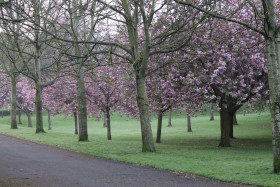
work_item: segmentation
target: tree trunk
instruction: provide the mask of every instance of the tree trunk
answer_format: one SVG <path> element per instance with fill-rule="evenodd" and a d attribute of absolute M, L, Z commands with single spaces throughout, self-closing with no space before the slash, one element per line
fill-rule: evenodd
<path fill-rule="evenodd" d="M 28 111 L 26 113 L 28 120 L 28 127 L 32 127 L 31 113 L 32 112 Z"/>
<path fill-rule="evenodd" d="M 51 117 L 51 115 L 50 110 L 47 110 L 48 114 L 48 130 L 52 130 Z"/>
<path fill-rule="evenodd" d="M 104 112 L 104 120 L 103 127 L 107 127 L 107 122 L 106 124 L 107 119 L 106 121 L 107 116 L 106 118 L 106 112 Z"/>
<path fill-rule="evenodd" d="M 280 34 L 279 25 L 277 22 L 277 15 L 276 11 L 275 0 L 263 0 L 262 3 L 263 3 L 265 19 L 265 31 L 267 35 L 265 38 L 266 46 L 266 52 L 268 72 L 269 85 L 271 110 L 272 132 L 273 159 L 273 165 L 275 173 L 280 173 L 280 114 L 280 74 L 279 70 L 280 62 Z"/>
<path fill-rule="evenodd" d="M 279 70 L 280 62 L 280 34 L 279 25 L 277 22 L 277 15 L 275 3 L 275 0 L 262 0 L 264 11 L 265 18 L 264 20 L 265 22 L 264 27 L 266 35 L 265 34 L 266 49 L 266 53 L 268 73 L 269 85 L 271 110 L 272 132 L 273 159 L 273 167 L 275 173 L 280 173 L 280 114 L 280 74 Z"/>
<path fill-rule="evenodd" d="M 78 125 L 77 112 L 73 112 L 75 113 L 72 115 L 74 115 L 75 129 L 75 133 L 77 136 L 78 132 Z"/>
<path fill-rule="evenodd" d="M 136 75 L 137 95 L 137 102 L 140 114 L 141 133 L 142 135 L 142 151 L 145 152 L 155 152 L 155 148 L 154 144 L 153 139 L 151 124 L 149 108 L 149 102 L 146 90 L 146 81 L 144 75 L 140 77 L 139 75 Z"/>
<path fill-rule="evenodd" d="M 272 130 L 272 135 L 273 157 L 273 164 L 274 172 L 276 173 L 280 173 L 280 119 L 280 104 L 279 106 L 280 100 L 280 83 L 279 78 L 280 80 L 279 74 L 280 74 L 279 70 L 280 58 L 280 36 L 276 38 L 271 37 L 266 43 L 267 54 L 268 62 L 268 70 L 270 97 L 271 109 L 270 107 L 271 112 Z"/>
<path fill-rule="evenodd" d="M 230 115 L 232 118 L 232 123 L 230 125 L 230 138 L 234 139 L 234 118 L 235 114 L 234 116 L 235 113 L 230 113 Z"/>
<path fill-rule="evenodd" d="M 220 125 L 221 135 L 220 142 L 219 146 L 222 147 L 230 147 L 230 128 L 233 120 L 232 115 L 226 108 L 222 107 L 221 106 L 220 115 Z"/>
<path fill-rule="evenodd" d="M 237 119 L 236 116 L 236 111 L 233 116 L 233 125 L 238 125 Z"/>
<path fill-rule="evenodd" d="M 36 133 L 45 133 L 44 129 L 43 128 L 43 124 L 42 107 L 42 89 L 41 85 L 36 82 L 35 85 L 36 90 L 35 101 L 36 117 Z"/>
<path fill-rule="evenodd" d="M 24 108 L 22 110 L 26 115 L 28 119 L 28 127 L 32 127 L 31 113 L 28 109 Z"/>
<path fill-rule="evenodd" d="M 19 128 L 17 126 L 16 113 L 17 109 L 16 94 L 16 80 L 15 76 L 11 76 L 11 104 L 10 111 L 11 125 L 11 129 L 15 129 Z"/>
<path fill-rule="evenodd" d="M 191 117 L 188 113 L 187 116 L 187 122 L 188 132 L 192 132 L 191 123 Z"/>
<path fill-rule="evenodd" d="M 213 121 L 214 119 L 214 107 L 212 101 L 210 104 L 210 121 Z"/>
<path fill-rule="evenodd" d="M 4 118 L 4 113 L 2 109 L 1 114 L 1 118 Z"/>
<path fill-rule="evenodd" d="M 77 97 L 78 105 L 79 123 L 79 141 L 88 141 L 87 122 L 87 110 L 86 99 L 86 95 L 84 81 L 84 69 L 82 66 L 79 70 L 77 77 Z"/>
<path fill-rule="evenodd" d="M 18 113 L 18 124 L 22 124 L 21 119 L 21 110 L 19 108 Z"/>
<path fill-rule="evenodd" d="M 107 139 L 109 140 L 113 139 L 111 137 L 111 133 L 110 118 L 110 111 L 109 106 L 106 110 L 106 117 L 107 131 Z"/>
<path fill-rule="evenodd" d="M 161 143 L 161 136 L 162 122 L 163 113 L 160 109 L 158 112 L 158 121 L 157 130 L 157 134 L 156 143 Z"/>
<path fill-rule="evenodd" d="M 171 127 L 172 125 L 171 121 L 172 113 L 172 109 L 169 110 L 168 121 L 168 127 Z"/>

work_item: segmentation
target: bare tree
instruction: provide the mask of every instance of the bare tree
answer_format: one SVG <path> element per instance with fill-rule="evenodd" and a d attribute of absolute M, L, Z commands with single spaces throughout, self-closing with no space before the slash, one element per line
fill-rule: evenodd
<path fill-rule="evenodd" d="M 62 12 L 63 13 L 58 20 L 51 19 L 53 25 L 55 25 L 56 30 L 55 34 L 48 32 L 49 35 L 56 39 L 59 44 L 57 48 L 67 61 L 66 61 L 65 65 L 73 71 L 76 79 L 77 91 L 77 98 L 78 106 L 77 111 L 79 115 L 79 141 L 88 141 L 87 122 L 87 106 L 85 86 L 85 76 L 88 69 L 93 69 L 102 63 L 95 55 L 102 53 L 94 42 L 100 35 L 100 31 L 99 23 L 104 19 L 106 12 L 102 13 L 106 8 L 102 5 L 97 3 L 97 1 L 75 0 L 69 0 L 67 1 L 60 1 L 59 7 L 63 7 Z"/>
<path fill-rule="evenodd" d="M 36 133 L 45 132 L 43 127 L 42 108 L 42 89 L 52 84 L 58 78 L 60 57 L 56 50 L 47 46 L 46 44 L 51 39 L 42 31 L 42 27 L 46 30 L 53 30 L 51 25 L 45 21 L 52 15 L 52 18 L 58 15 L 53 9 L 56 4 L 46 0 L 42 0 L 38 1 L 34 0 L 30 1 L 20 0 L 12 1 L 8 9 L 2 10 L 2 17 L 6 17 L 10 20 L 21 20 L 15 24 L 10 24 L 5 27 L 6 33 L 12 36 L 11 41 L 13 46 L 8 50 L 17 53 L 17 60 L 21 64 L 22 68 L 20 72 L 34 81 L 36 90 L 35 109 L 36 107 Z"/>
<path fill-rule="evenodd" d="M 17 92 L 16 85 L 19 75 L 23 68 L 22 64 L 20 62 L 20 58 L 18 58 L 18 52 L 14 50 L 17 46 L 16 47 L 17 43 L 14 41 L 18 41 L 19 39 L 18 32 L 19 34 L 19 24 L 16 22 L 11 21 L 14 20 L 19 20 L 21 17 L 19 13 L 20 12 L 14 11 L 12 9 L 12 5 L 6 6 L 1 8 L 1 17 L 4 19 L 0 19 L 1 20 L 2 32 L 0 38 L 0 47 L 2 59 L 1 62 L 1 66 L 2 68 L 9 77 L 10 78 L 11 90 L 10 108 L 11 126 L 12 129 L 17 129 L 16 113 L 17 109 L 16 92 Z M 9 18 L 9 21 L 6 20 Z M 1 3 L 0 1 L 0 5 L 1 7 Z M 16 3 L 18 2 L 13 2 Z"/>

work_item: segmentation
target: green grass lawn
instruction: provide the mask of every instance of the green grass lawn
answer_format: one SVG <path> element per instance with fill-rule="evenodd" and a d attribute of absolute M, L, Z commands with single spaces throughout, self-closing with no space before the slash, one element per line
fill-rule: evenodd
<path fill-rule="evenodd" d="M 219 118 L 215 115 L 215 121 L 209 121 L 209 116 L 200 116 L 192 119 L 192 133 L 187 133 L 186 117 L 174 113 L 172 121 L 173 127 L 167 127 L 167 117 L 165 116 L 163 121 L 162 138 L 162 144 L 156 144 L 156 153 L 142 153 L 142 151 L 139 119 L 130 119 L 126 121 L 127 117 L 119 117 L 116 113 L 112 119 L 112 141 L 106 140 L 106 128 L 102 127 L 102 121 L 94 121 L 90 119 L 88 123 L 89 138 L 89 142 L 78 142 L 78 137 L 74 133 L 74 122 L 73 118 L 64 119 L 63 115 L 52 118 L 53 129 L 44 134 L 35 134 L 35 128 L 28 128 L 26 116 L 22 117 L 23 125 L 19 125 L 19 129 L 15 130 L 10 129 L 8 117 L 0 118 L 0 132 L 7 134 L 34 141 L 41 142 L 101 157 L 119 161 L 179 172 L 186 172 L 224 181 L 230 181 L 236 183 L 241 183 L 268 186 L 280 186 L 280 175 L 273 174 L 272 169 L 272 153 L 271 138 L 270 115 L 267 111 L 260 114 L 250 114 L 244 115 L 240 114 L 237 116 L 239 125 L 234 127 L 234 134 L 236 138 L 231 141 L 232 147 L 228 148 L 221 148 L 217 147 L 219 143 Z M 152 122 L 154 137 L 156 133 L 156 117 L 152 117 Z M 44 118 L 45 129 L 47 129 L 47 119 L 45 115 Z"/>

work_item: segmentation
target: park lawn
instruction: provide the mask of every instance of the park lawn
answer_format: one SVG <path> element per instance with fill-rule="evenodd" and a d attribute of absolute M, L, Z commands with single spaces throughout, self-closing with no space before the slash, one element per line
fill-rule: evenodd
<path fill-rule="evenodd" d="M 106 140 L 106 128 L 102 127 L 103 122 L 89 119 L 88 124 L 89 138 L 89 142 L 78 142 L 78 137 L 74 133 L 74 125 L 73 118 L 66 119 L 62 116 L 57 116 L 52 118 L 53 130 L 47 130 L 47 117 L 44 116 L 45 129 L 47 133 L 43 134 L 35 134 L 35 127 L 28 128 L 26 116 L 22 117 L 23 125 L 19 125 L 17 130 L 10 129 L 8 117 L 0 118 L 0 132 L 14 136 L 34 141 L 53 145 L 100 157 L 123 162 L 179 172 L 186 172 L 224 181 L 265 186 L 280 186 L 280 175 L 273 174 L 272 169 L 272 154 L 270 116 L 269 112 L 242 115 L 241 113 L 237 115 L 239 125 L 234 127 L 234 134 L 236 138 L 231 141 L 232 147 L 228 148 L 220 148 L 216 146 L 219 144 L 219 117 L 215 115 L 215 121 L 209 121 L 209 116 L 199 116 L 192 119 L 192 128 L 193 132 L 187 133 L 186 117 L 173 112 L 172 127 L 167 127 L 167 117 L 165 116 L 163 120 L 162 139 L 162 144 L 156 144 L 156 153 L 141 152 L 141 137 L 139 120 L 125 117 L 121 117 L 117 114 L 114 115 L 111 122 L 112 126 L 112 141 Z M 156 116 L 152 117 L 152 124 L 154 139 L 156 134 Z M 33 118 L 33 125 L 36 123 Z"/>

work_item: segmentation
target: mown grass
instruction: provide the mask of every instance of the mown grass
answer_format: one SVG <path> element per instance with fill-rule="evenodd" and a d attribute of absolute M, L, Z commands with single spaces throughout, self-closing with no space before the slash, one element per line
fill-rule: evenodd
<path fill-rule="evenodd" d="M 141 153 L 141 138 L 139 120 L 135 119 L 128 119 L 114 114 L 112 121 L 112 141 L 106 140 L 106 128 L 102 128 L 102 121 L 97 121 L 89 120 L 88 124 L 89 136 L 89 142 L 77 142 L 78 137 L 74 133 L 74 127 L 73 118 L 64 119 L 64 116 L 57 116 L 52 119 L 53 129 L 44 134 L 35 134 L 35 128 L 27 128 L 27 119 L 23 117 L 23 124 L 16 130 L 10 129 L 8 117 L 0 118 L 0 132 L 7 134 L 34 141 L 46 143 L 108 159 L 152 167 L 179 172 L 186 172 L 224 181 L 265 186 L 280 186 L 280 176 L 272 173 L 272 153 L 271 138 L 270 113 L 266 112 L 259 114 L 237 115 L 239 125 L 234 127 L 234 133 L 236 138 L 231 141 L 232 147 L 228 148 L 221 148 L 217 147 L 219 140 L 219 117 L 215 115 L 215 121 L 209 121 L 209 116 L 200 116 L 192 119 L 192 133 L 187 133 L 186 118 L 184 115 L 179 115 L 174 113 L 172 121 L 173 127 L 167 127 L 167 117 L 164 116 L 162 134 L 162 144 L 156 144 L 156 153 Z M 156 132 L 156 118 L 152 117 L 152 124 L 154 136 Z M 47 129 L 47 120 L 45 116 L 45 129 Z"/>

